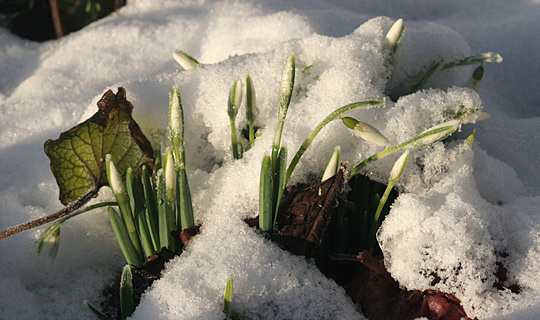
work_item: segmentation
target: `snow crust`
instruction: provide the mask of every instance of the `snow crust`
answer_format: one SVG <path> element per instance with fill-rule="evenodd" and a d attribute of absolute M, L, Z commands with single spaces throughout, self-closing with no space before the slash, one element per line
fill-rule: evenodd
<path fill-rule="evenodd" d="M 388 1 L 351 4 L 346 1 L 260 1 L 163 1 L 133 0 L 119 12 L 61 40 L 40 44 L 21 40 L 0 28 L 0 163 L 3 170 L 0 180 L 1 230 L 61 209 L 55 183 L 41 145 L 95 113 L 97 101 L 106 90 L 125 86 L 128 99 L 135 105 L 134 116 L 154 144 L 166 143 L 168 95 L 173 84 L 179 84 L 185 113 L 187 167 L 193 196 L 195 218 L 204 227 L 182 255 L 168 264 L 163 276 L 145 294 L 132 319 L 222 319 L 222 300 L 228 275 L 234 276 L 235 308 L 245 319 L 362 319 L 361 314 L 338 285 L 323 276 L 310 261 L 287 254 L 249 228 L 240 220 L 257 214 L 259 173 L 262 156 L 270 150 L 277 114 L 279 79 L 287 53 L 295 53 L 297 69 L 295 87 L 282 139 L 292 155 L 315 126 L 334 109 L 353 102 L 371 99 L 385 99 L 384 106 L 354 112 L 350 115 L 375 127 L 394 145 L 406 141 L 433 125 L 446 121 L 464 109 L 490 112 L 493 118 L 475 124 L 467 124 L 448 142 L 413 150 L 397 188 L 402 192 L 377 235 L 391 273 L 401 285 L 410 289 L 436 288 L 457 295 L 470 316 L 482 319 L 537 319 L 540 287 L 540 172 L 537 160 L 540 155 L 540 139 L 530 133 L 538 132 L 538 79 L 530 70 L 538 70 L 540 47 L 530 36 L 538 27 L 539 2 L 529 1 L 405 1 L 393 5 Z M 93 318 L 81 301 L 103 302 L 103 288 L 119 273 L 124 263 L 104 210 L 87 213 L 69 221 L 62 228 L 59 254 L 52 267 L 36 255 L 36 242 L 43 230 L 26 232 L 0 241 L 0 319 L 54 319 Z M 353 165 L 382 148 L 353 137 L 338 120 L 321 131 L 300 162 L 289 183 L 318 181 L 335 145 L 341 145 L 341 158 Z M 256 123 L 262 134 L 240 160 L 232 160 L 226 102 L 234 78 L 244 79 L 248 69 L 256 89 L 258 113 Z M 473 70 L 468 66 L 440 72 L 419 92 L 408 95 L 404 84 L 415 82 L 431 61 L 452 60 L 489 51 L 500 52 L 505 59 L 501 65 L 488 64 L 480 93 L 462 87 Z M 403 17 L 407 28 L 399 62 L 388 82 L 382 42 L 393 21 Z M 385 182 L 398 153 L 367 167 L 363 173 Z M 178 48 L 201 61 L 203 67 L 184 72 L 170 55 Z M 498 263 L 508 269 L 508 284 L 519 284 L 521 293 L 493 288 Z M 478 128 L 473 146 L 463 143 L 474 127 Z M 104 189 L 93 203 L 111 199 L 111 191 Z M 247 125 L 241 108 L 236 121 L 240 128 Z M 402 97 L 393 102 L 387 95 Z"/>

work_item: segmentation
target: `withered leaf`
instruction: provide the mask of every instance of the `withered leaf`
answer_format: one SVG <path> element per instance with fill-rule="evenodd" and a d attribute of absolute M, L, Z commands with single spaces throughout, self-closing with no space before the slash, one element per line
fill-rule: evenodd
<path fill-rule="evenodd" d="M 107 184 L 107 179 L 105 165 L 105 156 L 110 153 L 122 175 L 129 167 L 136 168 L 139 174 L 143 164 L 152 170 L 154 165 L 153 148 L 132 117 L 133 106 L 126 98 L 126 90 L 120 87 L 115 95 L 111 90 L 106 92 L 97 104 L 99 109 L 92 117 L 60 135 L 57 140 L 49 140 L 45 142 L 44 149 L 51 162 L 51 169 L 60 189 L 60 201 L 65 205 L 75 201 L 91 189 L 98 189 Z"/>
<path fill-rule="evenodd" d="M 280 205 L 278 216 L 280 223 L 286 225 L 280 231 L 277 240 L 284 249 L 296 254 L 311 257 L 314 251 L 319 245 L 326 230 L 330 222 L 332 215 L 336 208 L 336 198 L 341 192 L 344 186 L 344 174 L 345 166 L 342 165 L 335 176 L 319 184 L 307 188 L 301 191 L 294 191 L 285 198 Z"/>
<path fill-rule="evenodd" d="M 360 305 L 365 316 L 371 320 L 411 320 L 423 317 L 433 320 L 449 320 L 470 319 L 462 308 L 458 299 L 451 295 L 435 290 L 405 290 L 400 288 L 398 284 L 385 269 L 382 256 L 373 257 L 366 250 L 357 257 L 362 264 L 355 277 L 354 281 L 345 288 L 355 303 Z"/>

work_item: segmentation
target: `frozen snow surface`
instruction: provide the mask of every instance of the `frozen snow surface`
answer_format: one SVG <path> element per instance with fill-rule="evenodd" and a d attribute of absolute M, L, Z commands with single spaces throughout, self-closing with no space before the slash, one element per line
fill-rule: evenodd
<path fill-rule="evenodd" d="M 482 319 L 538 319 L 540 312 L 540 181 L 539 95 L 540 44 L 538 40 L 540 1 L 344 1 L 131 1 L 118 12 L 60 40 L 40 44 L 21 40 L 0 29 L 0 185 L 1 229 L 49 214 L 61 208 L 55 183 L 41 145 L 96 112 L 96 102 L 106 90 L 125 86 L 128 98 L 135 106 L 134 117 L 155 143 L 165 140 L 169 90 L 178 83 L 186 116 L 186 152 L 196 220 L 204 226 L 181 256 L 168 263 L 163 277 L 146 292 L 132 319 L 223 319 L 222 300 L 228 275 L 233 277 L 235 289 L 234 309 L 245 319 L 363 319 L 362 315 L 338 285 L 323 276 L 311 262 L 283 251 L 244 224 L 241 219 L 258 213 L 258 189 L 261 159 L 270 149 L 277 116 L 278 89 L 282 66 L 288 53 L 296 54 L 296 81 L 282 140 L 294 153 L 314 127 L 335 108 L 362 100 L 385 99 L 384 106 L 352 112 L 352 116 L 377 128 L 396 146 L 428 128 L 464 113 L 476 115 L 482 110 L 491 114 L 491 118 L 474 124 L 464 124 L 451 141 L 413 150 L 398 186 L 401 193 L 377 235 L 390 272 L 405 287 L 412 289 L 434 288 L 457 295 L 470 316 Z M 59 255 L 52 266 L 36 254 L 36 241 L 43 230 L 29 231 L 0 241 L 0 319 L 93 319 L 82 300 L 99 306 L 105 286 L 113 282 L 124 263 L 104 210 L 75 217 L 62 227 Z M 290 182 L 312 182 L 320 178 L 334 146 L 341 145 L 341 158 L 353 164 L 382 149 L 352 136 L 338 120 L 321 131 L 300 162 Z M 243 79 L 248 69 L 255 85 L 258 112 L 256 124 L 262 134 L 240 160 L 232 160 L 226 102 L 233 79 Z M 429 80 L 421 91 L 409 95 L 409 84 L 418 82 L 432 62 L 449 61 L 489 51 L 499 52 L 505 59 L 501 64 L 485 64 L 485 76 L 479 92 L 463 87 L 473 71 L 469 66 L 442 71 Z M 397 18 L 404 18 L 406 29 L 398 65 L 390 67 L 382 43 L 386 32 Z M 397 154 L 366 167 L 363 173 L 385 182 Z M 170 53 L 179 48 L 201 61 L 202 68 L 186 71 L 176 64 Z M 508 269 L 506 286 L 519 284 L 520 294 L 493 287 L 498 266 Z M 110 199 L 110 191 L 104 189 L 93 203 Z M 472 146 L 464 142 L 474 127 L 478 129 Z M 237 117 L 238 127 L 247 127 L 242 110 Z"/>

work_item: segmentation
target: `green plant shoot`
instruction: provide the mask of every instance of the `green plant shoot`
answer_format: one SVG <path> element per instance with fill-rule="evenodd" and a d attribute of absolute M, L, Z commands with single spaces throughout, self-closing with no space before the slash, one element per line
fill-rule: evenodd
<path fill-rule="evenodd" d="M 241 147 L 238 142 L 236 128 L 236 117 L 242 102 L 242 83 L 239 79 L 234 80 L 234 81 L 229 94 L 227 112 L 229 117 L 231 129 L 231 142 L 233 154 L 234 159 L 241 159 L 243 151 Z"/>
<path fill-rule="evenodd" d="M 249 126 L 249 138 L 250 148 L 252 148 L 254 144 L 255 138 L 254 126 L 256 114 L 256 100 L 255 89 L 249 72 L 246 72 L 246 89 L 245 96 L 246 114 L 246 118 L 248 122 Z"/>

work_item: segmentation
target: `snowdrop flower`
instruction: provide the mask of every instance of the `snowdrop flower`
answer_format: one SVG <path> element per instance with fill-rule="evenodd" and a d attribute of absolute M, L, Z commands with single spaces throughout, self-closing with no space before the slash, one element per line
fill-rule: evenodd
<path fill-rule="evenodd" d="M 501 55 L 497 53 L 492 52 L 489 52 L 481 54 L 481 56 L 483 59 L 483 61 L 493 63 L 501 63 L 503 59 Z"/>
<path fill-rule="evenodd" d="M 122 178 L 115 165 L 110 154 L 106 154 L 106 166 L 109 185 L 116 197 L 123 196 L 127 193 Z"/>
<path fill-rule="evenodd" d="M 478 92 L 480 88 L 482 79 L 484 74 L 484 69 L 482 65 L 478 66 L 473 72 L 472 76 L 469 79 L 465 84 L 464 86 L 472 89 Z"/>
<path fill-rule="evenodd" d="M 442 140 L 449 136 L 453 133 L 459 128 L 462 123 L 460 120 L 451 120 L 432 127 L 429 129 L 424 131 L 409 144 L 404 147 L 409 148 L 413 148 L 428 145 L 435 142 Z"/>
<path fill-rule="evenodd" d="M 172 138 L 173 137 L 181 136 L 183 133 L 183 115 L 180 96 L 179 92 L 179 88 L 176 84 L 172 89 L 170 100 L 169 119 L 169 125 Z"/>
<path fill-rule="evenodd" d="M 356 135 L 367 141 L 375 144 L 381 146 L 386 146 L 390 144 L 389 140 L 380 133 L 377 129 L 370 125 L 366 123 L 362 122 L 350 117 L 343 117 L 342 120 L 345 125 Z"/>
<path fill-rule="evenodd" d="M 406 150 L 398 159 L 394 164 L 392 169 L 390 173 L 390 177 L 389 180 L 390 184 L 394 185 L 401 176 L 405 167 L 410 151 Z"/>
<path fill-rule="evenodd" d="M 173 155 L 170 149 L 167 149 L 165 158 L 164 167 L 165 179 L 165 183 L 167 195 L 169 201 L 173 201 L 175 197 L 176 183 L 177 177 L 176 173 L 176 169 L 174 163 Z"/>
<path fill-rule="evenodd" d="M 183 70 L 190 70 L 195 68 L 199 66 L 199 62 L 189 55 L 184 52 L 180 50 L 178 50 L 172 54 L 177 63 L 185 69 Z"/>
<path fill-rule="evenodd" d="M 333 151 L 322 177 L 321 181 L 324 181 L 334 176 L 338 170 L 339 166 L 340 146 L 336 146 Z"/>
<path fill-rule="evenodd" d="M 461 120 L 463 124 L 471 123 L 475 123 L 478 121 L 484 120 L 490 118 L 491 115 L 488 113 L 482 111 L 478 114 L 470 114 L 465 117 L 462 119 Z"/>
<path fill-rule="evenodd" d="M 395 50 L 401 39 L 403 35 L 405 29 L 405 25 L 404 24 L 403 19 L 398 19 L 392 26 L 388 32 L 385 38 L 384 43 L 384 49 L 387 50 Z"/>
<path fill-rule="evenodd" d="M 282 113 L 282 109 L 284 109 L 285 114 L 290 101 L 293 89 L 295 76 L 295 58 L 293 54 L 289 54 L 286 61 L 282 74 L 280 85 L 279 104 L 280 102 L 280 114 Z"/>
<path fill-rule="evenodd" d="M 227 110 L 230 120 L 235 119 L 242 102 L 242 97 L 243 97 L 242 93 L 243 91 L 242 84 L 241 80 L 237 79 L 233 81 L 233 85 L 231 88 L 228 101 L 228 112 Z"/>
<path fill-rule="evenodd" d="M 58 228 L 51 233 L 46 236 L 40 244 L 38 248 L 38 255 L 44 253 L 47 261 L 47 265 L 50 266 L 53 264 L 59 248 L 60 236 L 60 229 Z"/>

